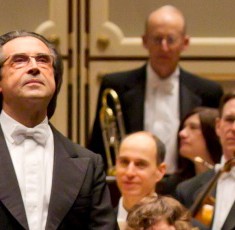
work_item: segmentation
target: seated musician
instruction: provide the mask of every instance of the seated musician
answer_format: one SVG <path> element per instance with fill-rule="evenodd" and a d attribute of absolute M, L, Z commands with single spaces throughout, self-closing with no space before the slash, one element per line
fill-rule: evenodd
<path fill-rule="evenodd" d="M 191 207 L 192 211 L 196 210 L 195 205 L 197 203 L 200 191 L 203 198 L 210 198 L 211 202 L 210 206 L 206 205 L 206 203 L 202 202 L 203 205 L 198 206 L 199 211 L 202 210 L 208 213 L 211 209 L 211 221 L 208 221 L 208 215 L 202 215 L 203 218 L 197 219 L 198 215 L 195 215 L 196 220 L 204 223 L 208 226 L 204 229 L 221 230 L 230 230 L 235 229 L 235 197 L 234 193 L 235 187 L 235 168 L 233 167 L 234 163 L 235 143 L 235 91 L 224 95 L 221 100 L 219 108 L 219 117 L 216 122 L 216 132 L 219 137 L 222 147 L 223 156 L 222 156 L 221 163 L 216 165 L 214 169 L 210 170 L 178 185 L 176 192 L 176 198 L 187 207 Z M 217 175 L 222 169 L 227 169 L 226 172 L 221 173 L 217 180 L 213 180 L 216 182 L 214 188 L 211 193 L 202 193 L 208 187 L 207 183 Z M 213 200 L 212 198 L 215 194 L 215 203 L 213 208 Z M 232 167 L 224 167 L 224 165 L 230 166 Z"/>
<path fill-rule="evenodd" d="M 217 109 L 206 107 L 196 107 L 184 118 L 180 126 L 179 137 L 179 154 L 183 157 L 187 159 L 193 163 L 191 164 L 184 164 L 184 168 L 181 169 L 182 178 L 188 179 L 200 173 L 204 172 L 208 170 L 208 168 L 212 168 L 215 164 L 220 162 L 222 151 L 220 142 L 215 130 L 216 119 L 219 115 Z M 189 167 L 194 167 L 194 170 L 188 170 Z"/>
<path fill-rule="evenodd" d="M 118 219 L 120 230 L 124 229 L 123 225 L 125 225 L 127 215 L 129 210 L 138 202 L 144 197 L 149 196 L 155 194 L 155 187 L 157 182 L 161 180 L 164 175 L 166 170 L 166 166 L 163 162 L 165 151 L 164 144 L 158 139 L 150 133 L 146 131 L 140 131 L 129 135 L 125 137 L 121 143 L 119 153 L 116 160 L 116 178 L 118 187 L 121 193 L 121 197 L 119 201 L 117 213 L 117 221 Z"/>
<path fill-rule="evenodd" d="M 153 230 L 157 229 L 174 230 L 198 230 L 198 228 L 193 228 L 190 222 L 190 214 L 188 210 L 179 202 L 173 198 L 165 196 L 161 196 L 157 195 L 158 196 L 152 196 L 143 198 L 140 202 L 135 205 L 130 211 L 127 218 L 127 226 L 126 230 L 139 230 L 144 229 Z"/>

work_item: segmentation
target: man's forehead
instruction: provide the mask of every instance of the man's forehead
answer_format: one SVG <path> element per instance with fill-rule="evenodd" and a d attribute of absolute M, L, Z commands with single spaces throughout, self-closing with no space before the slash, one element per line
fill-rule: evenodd
<path fill-rule="evenodd" d="M 119 153 L 118 158 L 119 159 L 123 159 L 131 161 L 140 161 L 153 162 L 151 161 L 155 160 L 156 156 L 155 156 L 154 152 L 148 152 L 147 154 L 143 154 L 138 151 L 123 151 Z"/>
<path fill-rule="evenodd" d="M 182 32 L 184 28 L 185 24 L 183 17 L 179 14 L 175 12 L 170 11 L 166 10 L 168 11 L 157 11 L 151 15 L 150 16 L 148 22 L 148 29 L 160 29 L 162 28 L 172 30 L 172 32 L 178 31 L 176 32 Z"/>
<path fill-rule="evenodd" d="M 234 114 L 235 116 L 235 98 L 231 99 L 225 103 L 224 107 L 223 108 L 223 115 L 230 114 Z"/>
<path fill-rule="evenodd" d="M 126 156 L 121 156 L 117 158 L 119 159 L 117 160 L 129 162 L 130 164 L 130 162 L 137 163 L 143 162 L 148 163 L 148 164 L 152 162 L 152 160 L 143 158 L 134 157 L 134 158 Z"/>
<path fill-rule="evenodd" d="M 11 40 L 6 43 L 2 46 L 2 51 L 5 53 L 10 53 L 10 54 L 14 52 L 15 53 L 30 53 L 45 52 L 49 52 L 49 49 L 46 44 L 39 39 L 31 36 L 28 36 L 24 37 L 18 37 Z"/>

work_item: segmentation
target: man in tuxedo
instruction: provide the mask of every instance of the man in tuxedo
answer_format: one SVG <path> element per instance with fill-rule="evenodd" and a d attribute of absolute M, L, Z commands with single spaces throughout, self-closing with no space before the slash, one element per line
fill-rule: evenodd
<path fill-rule="evenodd" d="M 235 151 L 235 92 L 224 94 L 221 100 L 219 108 L 219 117 L 216 123 L 216 131 L 218 136 L 219 136 L 222 147 L 223 154 L 222 156 L 221 163 L 215 166 L 215 168 L 199 175 L 193 178 L 183 182 L 178 185 L 176 192 L 176 198 L 188 208 L 192 206 L 200 192 L 204 191 L 207 186 L 207 184 L 224 165 L 232 162 L 231 166 L 235 165 L 234 155 Z M 230 230 L 235 229 L 235 221 L 234 217 L 235 213 L 235 197 L 234 193 L 235 187 L 235 167 L 232 167 L 230 171 L 222 173 L 217 182 L 214 191 L 210 194 L 215 196 L 215 205 L 213 214 L 213 221 L 211 225 L 208 229 L 217 230 Z"/>
<path fill-rule="evenodd" d="M 110 88 L 114 89 L 117 93 L 120 99 L 127 134 L 128 133 L 143 130 L 150 131 L 160 138 L 166 145 L 166 154 L 165 161 L 168 166 L 167 170 L 167 174 L 172 174 L 177 171 L 178 165 L 177 138 L 179 124 L 183 117 L 194 108 L 198 106 L 218 107 L 219 100 L 223 93 L 221 86 L 217 83 L 194 75 L 182 69 L 179 65 L 180 54 L 189 46 L 189 37 L 186 33 L 186 25 L 184 16 L 179 10 L 172 6 L 167 5 L 160 8 L 150 14 L 146 21 L 145 32 L 142 38 L 144 47 L 146 48 L 149 54 L 149 58 L 147 64 L 137 69 L 124 72 L 110 74 L 104 77 L 100 89 L 97 106 L 96 116 L 90 140 L 88 145 L 91 150 L 101 154 L 106 162 L 106 157 L 102 137 L 102 132 L 99 119 L 99 114 L 102 104 L 102 95 L 105 89 Z"/>
<path fill-rule="evenodd" d="M 62 59 L 52 44 L 43 37 L 33 32 L 19 31 L 13 31 L 0 36 L 0 66 L 1 70 L 0 83 L 0 161 L 0 229 L 28 229 L 33 230 L 52 229 L 97 229 L 108 230 L 115 229 L 116 225 L 115 216 L 111 208 L 110 197 L 105 181 L 105 174 L 103 170 L 103 163 L 101 157 L 78 145 L 73 143 L 56 130 L 48 121 L 53 114 L 56 106 L 56 101 L 62 81 Z"/>
<path fill-rule="evenodd" d="M 123 228 L 122 224 L 126 222 L 127 215 L 129 210 L 144 197 L 154 195 L 155 191 L 156 184 L 161 180 L 165 173 L 166 167 L 165 163 L 163 163 L 165 152 L 165 147 L 163 143 L 157 138 L 149 132 L 145 131 L 140 131 L 127 135 L 121 143 L 119 153 L 116 160 L 116 178 L 117 184 L 121 194 L 121 197 L 119 201 L 117 213 L 117 219 L 121 230 Z"/>

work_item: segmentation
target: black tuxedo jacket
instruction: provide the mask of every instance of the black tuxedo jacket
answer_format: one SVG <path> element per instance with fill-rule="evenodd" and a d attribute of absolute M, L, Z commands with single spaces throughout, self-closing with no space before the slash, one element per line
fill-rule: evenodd
<path fill-rule="evenodd" d="M 215 170 L 210 170 L 208 171 L 183 182 L 178 185 L 176 191 L 176 199 L 177 199 L 189 209 L 194 202 L 198 195 L 205 187 L 209 181 L 213 178 L 215 174 Z M 235 228 L 235 217 L 234 219 L 235 211 L 235 202 L 234 202 L 232 207 L 221 230 L 234 230 Z"/>
<path fill-rule="evenodd" d="M 47 230 L 62 229 L 79 229 L 86 230 L 91 229 L 110 230 L 116 228 L 116 221 L 114 213 L 111 206 L 110 197 L 105 181 L 105 175 L 103 171 L 103 163 L 101 157 L 78 145 L 71 142 L 52 127 L 54 138 L 54 157 L 53 176 L 51 196 L 49 206 L 46 227 Z M 24 205 L 14 169 L 4 137 L 0 127 L 0 230 L 21 229 L 29 229 L 28 225 Z"/>
<path fill-rule="evenodd" d="M 101 106 L 101 99 L 103 91 L 107 88 L 113 88 L 119 96 L 122 108 L 125 126 L 127 133 L 143 130 L 144 126 L 144 104 L 145 96 L 146 74 L 146 65 L 139 68 L 129 71 L 110 74 L 104 77 L 101 86 L 98 101 L 96 115 L 90 141 L 88 147 L 95 152 L 100 153 L 105 161 L 106 163 L 106 159 L 99 119 L 99 113 Z M 218 107 L 220 99 L 223 93 L 222 87 L 217 83 L 194 75 L 181 69 L 179 78 L 180 118 L 182 120 L 184 116 L 194 108 L 198 106 Z"/>

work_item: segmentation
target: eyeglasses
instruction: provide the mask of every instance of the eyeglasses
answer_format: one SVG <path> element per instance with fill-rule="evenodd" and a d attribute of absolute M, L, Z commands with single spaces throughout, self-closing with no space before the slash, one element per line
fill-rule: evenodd
<path fill-rule="evenodd" d="M 153 44 L 158 45 L 162 45 L 163 41 L 165 40 L 167 45 L 170 46 L 175 45 L 179 38 L 175 36 L 165 36 L 167 37 L 155 36 L 157 37 L 152 37 L 150 38 L 153 43 Z"/>
<path fill-rule="evenodd" d="M 235 120 L 235 116 L 231 116 L 233 115 L 229 116 L 228 115 L 223 117 L 222 116 L 222 121 L 223 119 L 225 123 L 226 122 L 228 124 L 234 124 Z"/>
<path fill-rule="evenodd" d="M 15 55 L 11 55 L 4 60 L 1 64 L 2 67 L 5 63 L 16 69 L 22 68 L 26 66 L 30 63 L 31 58 L 34 58 L 38 66 L 42 67 L 43 68 L 47 68 L 52 66 L 54 61 L 54 56 L 47 54 L 38 54 L 34 56 L 25 54 L 13 54 Z M 6 63 L 8 59 L 9 61 L 10 62 Z"/>

